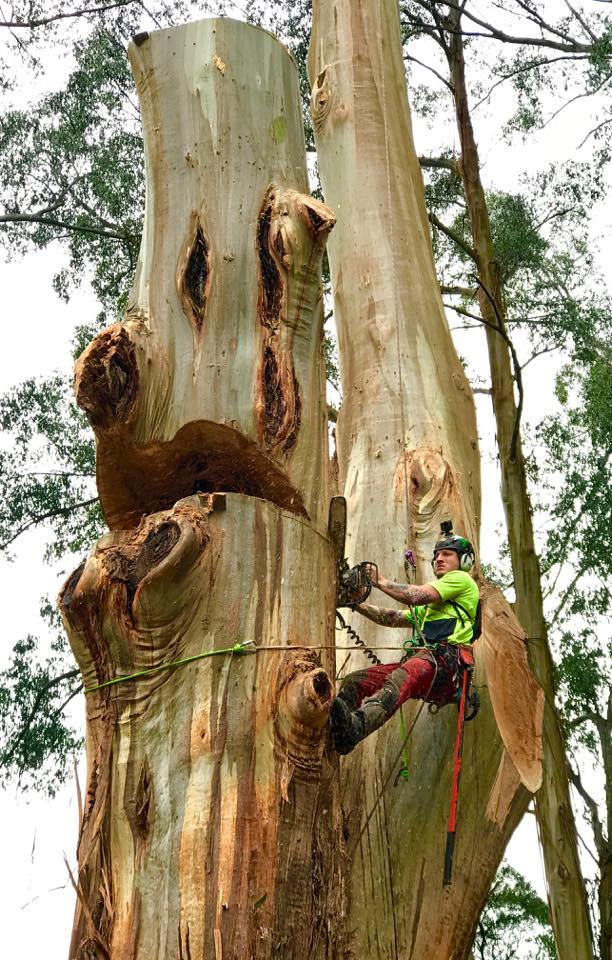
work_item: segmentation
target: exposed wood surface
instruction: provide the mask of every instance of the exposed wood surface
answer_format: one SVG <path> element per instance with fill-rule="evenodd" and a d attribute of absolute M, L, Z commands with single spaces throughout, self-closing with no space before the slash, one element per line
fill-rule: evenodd
<path fill-rule="evenodd" d="M 480 482 L 477 434 L 472 393 L 451 340 L 436 279 L 420 169 L 413 145 L 401 49 L 397 4 L 392 0 L 316 2 L 308 68 L 313 88 L 312 109 L 323 192 L 338 221 L 328 247 L 339 336 L 343 397 L 337 428 L 340 483 L 349 503 L 348 552 L 353 560 L 374 559 L 386 576 L 402 581 L 403 548 L 409 545 L 417 556 L 417 582 L 433 581 L 430 560 L 440 521 L 452 517 L 456 531 L 467 535 L 477 547 L 480 518 Z M 344 804 L 352 856 L 350 917 L 359 957 L 462 960 L 468 956 L 477 919 L 509 838 L 526 807 L 528 795 L 519 777 L 533 786 L 538 779 L 540 694 L 526 700 L 526 713 L 516 730 L 496 721 L 486 687 L 485 665 L 510 650 L 524 669 L 524 636 L 501 592 L 488 589 L 484 615 L 487 656 L 476 646 L 476 682 L 484 702 L 478 718 L 466 728 L 453 884 L 441 889 L 456 713 L 450 706 L 436 716 L 421 711 L 409 741 L 409 779 L 394 783 L 402 740 L 396 719 L 364 743 L 342 764 Z M 393 633 L 352 616 L 351 621 L 369 646 L 388 646 Z M 406 729 L 410 729 L 420 707 L 413 703 L 404 707 Z M 517 738 L 527 733 L 532 738 L 522 757 Z M 520 775 L 503 746 L 501 732 L 521 769 Z M 496 699 L 507 721 L 504 695 Z M 365 665 L 355 656 L 346 669 Z M 388 603 L 380 593 L 374 602 Z"/>
<path fill-rule="evenodd" d="M 99 493 L 110 529 L 61 591 L 60 608 L 87 687 L 240 643 L 265 648 L 249 654 L 224 653 L 94 690 L 87 695 L 88 783 L 78 850 L 78 897 L 70 960 L 107 957 L 113 960 L 272 960 L 343 958 L 345 902 L 344 853 L 336 757 L 326 743 L 333 679 L 334 555 L 326 530 L 329 499 L 320 263 L 334 214 L 307 194 L 306 163 L 296 68 L 285 48 L 264 30 L 222 18 L 140 36 L 129 50 L 143 113 L 147 184 L 145 225 L 138 269 L 125 321 L 98 335 L 77 364 L 76 393 L 96 432 Z M 323 646 L 320 657 L 298 645 Z"/>
<path fill-rule="evenodd" d="M 324 369 L 320 361 L 322 326 L 320 267 L 326 237 L 335 220 L 330 211 L 308 195 L 304 141 L 295 63 L 277 40 L 266 31 L 227 19 L 212 19 L 149 34 L 128 49 L 142 110 L 146 166 L 146 207 L 142 246 L 125 321 L 101 333 L 79 359 L 76 377 L 76 397 L 92 422 L 98 443 L 98 486 L 104 514 L 111 529 L 137 525 L 142 514 L 166 508 L 192 492 L 224 489 L 263 497 L 323 524 L 328 505 L 320 499 L 320 477 L 327 464 Z"/>
<path fill-rule="evenodd" d="M 274 648 L 256 653 L 222 654 L 97 690 L 87 695 L 87 790 L 78 851 L 80 892 L 70 957 L 87 957 L 87 938 L 98 937 L 112 960 L 215 956 L 221 945 L 225 958 L 282 956 L 292 958 L 340 956 L 342 899 L 340 810 L 334 787 L 336 759 L 326 753 L 327 716 L 334 685 L 331 651 L 305 652 L 291 644 L 332 644 L 333 583 L 321 585 L 316 593 L 304 588 L 313 570 L 329 569 L 332 546 L 308 525 L 273 504 L 237 494 L 227 494 L 225 510 L 214 510 L 209 494 L 180 501 L 172 510 L 149 516 L 137 530 L 106 535 L 63 588 L 59 603 L 86 687 L 239 642 Z M 312 952 L 303 953 L 304 942 L 312 943 Z"/>

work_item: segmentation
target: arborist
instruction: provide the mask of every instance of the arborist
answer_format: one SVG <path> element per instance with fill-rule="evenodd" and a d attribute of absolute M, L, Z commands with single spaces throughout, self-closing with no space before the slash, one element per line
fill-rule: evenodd
<path fill-rule="evenodd" d="M 452 523 L 446 522 L 441 525 L 441 538 L 434 546 L 432 564 L 436 581 L 422 585 L 406 585 L 394 582 L 380 575 L 375 564 L 368 564 L 366 571 L 372 584 L 392 599 L 407 605 L 408 609 L 390 609 L 362 603 L 351 607 L 363 616 L 380 625 L 403 628 L 412 625 L 411 646 L 399 662 L 377 665 L 351 673 L 344 679 L 331 707 L 331 731 L 337 753 L 348 754 L 362 740 L 385 723 L 407 699 L 421 699 L 441 706 L 456 701 L 464 670 L 471 671 L 473 664 L 471 644 L 480 634 L 480 610 L 478 586 L 469 574 L 475 560 L 473 547 L 467 539 L 452 532 Z"/>

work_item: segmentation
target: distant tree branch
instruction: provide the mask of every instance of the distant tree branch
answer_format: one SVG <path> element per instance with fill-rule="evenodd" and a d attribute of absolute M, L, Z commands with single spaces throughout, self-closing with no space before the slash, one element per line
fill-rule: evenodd
<path fill-rule="evenodd" d="M 597 850 L 599 855 L 604 850 L 606 845 L 604 837 L 602 824 L 599 815 L 598 807 L 595 801 L 586 790 L 581 779 L 579 772 L 573 768 L 568 760 L 567 767 L 568 775 L 570 780 L 583 800 L 588 810 Z M 601 867 L 597 860 L 585 844 L 586 849 L 588 850 L 595 861 Z"/>
<path fill-rule="evenodd" d="M 11 748 L 3 759 L 3 765 L 6 766 L 11 762 L 20 744 L 25 737 L 45 697 L 52 688 L 67 680 L 69 680 L 79 675 L 79 669 L 73 669 L 49 680 L 39 691 L 34 701 L 34 703 L 28 715 L 21 725 L 19 732 L 14 740 Z M 70 700 L 82 687 L 82 685 L 71 695 Z"/>
<path fill-rule="evenodd" d="M 458 159 L 441 157 L 429 157 L 419 156 L 419 163 L 422 168 L 442 169 L 446 169 L 460 176 L 459 164 Z"/>
<path fill-rule="evenodd" d="M 54 517 L 66 516 L 70 515 L 73 511 L 92 505 L 98 501 L 98 496 L 90 499 L 74 504 L 64 508 L 59 508 L 43 514 L 37 514 L 30 517 L 28 521 L 20 526 L 12 536 L 0 544 L 0 551 L 5 549 L 21 535 L 32 527 Z"/>
<path fill-rule="evenodd" d="M 95 477 L 95 472 L 86 473 L 67 471 L 30 471 L 25 474 L 27 477 L 34 476 L 45 476 L 68 477 L 91 478 Z"/>
<path fill-rule="evenodd" d="M 101 13 L 110 10 L 120 8 L 131 5 L 138 0 L 117 0 L 117 2 L 89 8 L 87 7 L 55 14 L 50 16 L 37 19 L 27 20 L 18 20 L 8 21 L 0 20 L 0 27 L 14 29 L 34 29 L 38 27 L 47 25 L 58 20 L 74 18 L 87 15 Z"/>
<path fill-rule="evenodd" d="M 508 80 L 541 67 L 564 61 L 588 60 L 588 54 L 583 55 L 551 57 L 543 57 L 528 64 L 525 64 L 504 74 L 491 86 L 486 94 L 478 101 L 474 105 L 473 110 L 475 110 L 489 99 L 494 90 Z"/>
<path fill-rule="evenodd" d="M 603 87 L 610 82 L 611 78 L 609 74 L 596 88 L 577 94 L 561 104 L 543 124 L 542 129 L 546 127 L 567 107 L 578 100 L 581 99 L 592 96 L 600 92 Z"/>
<path fill-rule="evenodd" d="M 435 214 L 428 212 L 428 218 L 430 223 L 438 229 L 461 248 L 475 263 L 476 261 L 476 254 L 474 248 L 458 233 L 441 222 Z"/>
<path fill-rule="evenodd" d="M 441 74 L 429 65 L 411 55 L 406 55 L 404 59 L 407 61 L 415 63 L 432 73 L 452 94 L 453 92 L 453 88 L 451 83 Z"/>
<path fill-rule="evenodd" d="M 591 129 L 580 143 L 577 149 L 581 148 L 591 136 L 595 135 L 598 131 L 607 125 L 612 122 L 612 117 L 610 117 Z"/>
<path fill-rule="evenodd" d="M 477 291 L 475 288 L 451 285 L 452 286 L 440 285 L 440 290 L 442 294 L 455 295 L 461 295 L 472 299 L 476 297 Z"/>
<path fill-rule="evenodd" d="M 522 365 L 522 371 L 533 361 L 543 355 L 553 352 L 556 348 L 553 346 L 547 346 L 549 347 L 544 347 L 539 350 L 534 351 Z"/>
<path fill-rule="evenodd" d="M 115 239 L 125 242 L 134 239 L 129 234 L 106 230 L 90 226 L 74 224 L 39 215 L 41 213 L 35 213 L 31 214 L 8 214 L 0 215 L 0 224 L 5 223 L 16 223 L 20 222 L 36 224 L 64 229 L 72 232 L 82 233 L 88 235 L 92 235 Z"/>
<path fill-rule="evenodd" d="M 569 2 L 569 0 L 563 0 L 572 14 L 580 24 L 589 38 L 595 43 L 596 43 L 598 39 L 596 34 L 591 29 L 588 24 L 584 19 L 579 11 L 574 8 Z"/>
<path fill-rule="evenodd" d="M 445 5 L 450 9 L 460 13 L 467 19 L 487 32 L 474 31 L 455 29 L 447 18 L 441 21 L 435 0 L 418 0 L 419 5 L 429 13 L 437 24 L 442 23 L 446 32 L 450 34 L 456 33 L 468 37 L 483 37 L 515 45 L 544 47 L 570 53 L 590 53 L 593 45 L 578 42 L 567 32 L 561 31 L 548 22 L 530 6 L 518 0 L 518 4 L 527 13 L 527 19 L 531 21 L 543 32 L 548 32 L 551 37 L 519 36 L 508 33 L 483 20 L 467 9 L 464 2 L 457 3 L 452 0 L 445 0 Z"/>

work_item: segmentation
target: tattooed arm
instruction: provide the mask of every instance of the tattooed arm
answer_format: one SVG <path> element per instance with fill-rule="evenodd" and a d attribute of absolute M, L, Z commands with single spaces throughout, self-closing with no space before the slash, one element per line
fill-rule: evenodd
<path fill-rule="evenodd" d="M 441 602 L 441 596 L 433 586 L 426 584 L 421 586 L 415 585 L 406 585 L 394 582 L 378 574 L 376 566 L 370 565 L 369 572 L 372 580 L 372 584 L 393 599 L 410 606 L 426 605 L 432 603 L 437 603 Z"/>
<path fill-rule="evenodd" d="M 375 623 L 383 626 L 394 627 L 408 628 L 409 623 L 405 616 L 403 611 L 379 607 L 363 603 L 353 608 L 359 613 Z"/>

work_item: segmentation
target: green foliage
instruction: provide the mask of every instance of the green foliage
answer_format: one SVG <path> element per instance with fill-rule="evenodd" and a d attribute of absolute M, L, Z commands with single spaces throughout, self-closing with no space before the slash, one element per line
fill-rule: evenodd
<path fill-rule="evenodd" d="M 75 46 L 76 69 L 72 73 L 64 90 L 44 96 L 32 109 L 8 111 L 0 123 L 0 176 L 6 216 L 15 218 L 2 223 L 2 243 L 12 255 L 22 254 L 32 247 L 45 248 L 58 237 L 64 237 L 70 262 L 56 276 L 54 283 L 57 294 L 67 300 L 73 287 L 89 275 L 95 294 L 114 320 L 117 302 L 131 282 L 138 252 L 144 204 L 142 144 L 132 81 L 122 45 L 106 31 L 99 30 Z"/>
<path fill-rule="evenodd" d="M 542 482 L 547 484 L 550 494 L 548 508 L 551 521 L 543 550 L 543 568 L 558 577 L 566 563 L 570 565 L 571 581 L 560 592 L 553 620 L 563 623 L 571 616 L 589 617 L 592 623 L 596 615 L 608 616 L 612 606 L 610 587 L 612 575 L 612 561 L 606 537 L 612 514 L 612 425 L 609 414 L 612 404 L 612 366 L 607 345 L 600 345 L 601 353 L 588 365 L 567 365 L 557 379 L 557 395 L 563 402 L 561 413 L 544 419 L 536 432 L 546 454 L 541 463 Z M 560 473 L 564 482 L 557 482 Z"/>
<path fill-rule="evenodd" d="M 479 921 L 473 948 L 475 960 L 514 960 L 518 956 L 527 960 L 556 960 L 557 956 L 548 917 L 547 905 L 538 895 L 526 879 L 516 870 L 504 863 L 498 873 Z"/>
<path fill-rule="evenodd" d="M 324 334 L 323 345 L 324 356 L 327 380 L 336 391 L 340 392 L 341 388 L 340 381 L 340 373 L 338 363 L 337 343 L 335 338 L 326 330 Z"/>
<path fill-rule="evenodd" d="M 82 741 L 70 722 L 66 721 L 66 708 L 71 699 L 82 690 L 79 672 L 72 659 L 56 611 L 45 601 L 41 613 L 54 633 L 49 654 L 41 658 L 38 639 L 30 635 L 15 644 L 8 667 L 0 673 L 0 785 L 15 779 L 23 790 L 34 789 L 53 796 L 70 774 L 73 758 L 82 749 Z"/>
<path fill-rule="evenodd" d="M 20 534 L 31 528 L 44 525 L 50 539 L 47 548 L 48 557 L 61 557 L 68 553 L 81 551 L 102 533 L 103 524 L 95 489 L 95 456 L 93 440 L 87 422 L 72 400 L 70 386 L 63 377 L 57 375 L 46 380 L 29 380 L 0 398 L 0 427 L 3 432 L 3 447 L 0 451 L 0 483 L 3 493 L 0 509 L 0 548 L 7 552 Z"/>
<path fill-rule="evenodd" d="M 575 633 L 564 632 L 561 638 L 561 653 L 557 669 L 566 727 L 570 735 L 572 746 L 580 745 L 591 753 L 597 764 L 601 762 L 601 744 L 598 739 L 598 731 L 593 722 L 594 717 L 605 718 L 609 688 L 610 669 L 612 664 L 612 641 L 588 626 Z"/>

